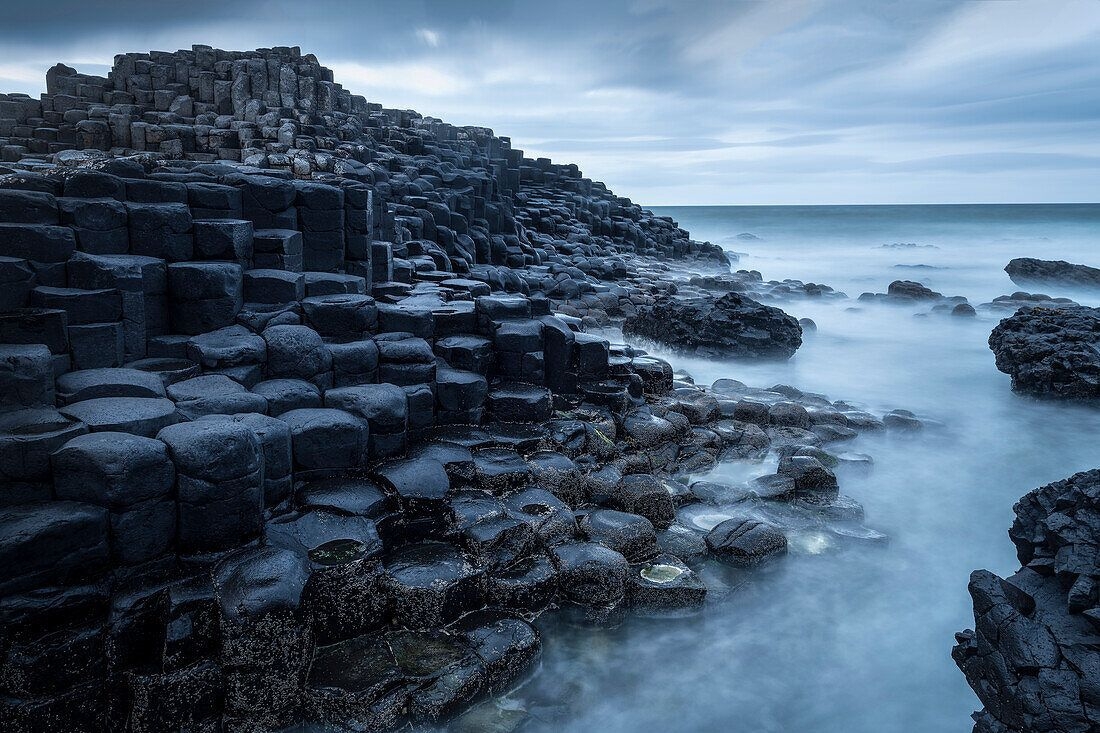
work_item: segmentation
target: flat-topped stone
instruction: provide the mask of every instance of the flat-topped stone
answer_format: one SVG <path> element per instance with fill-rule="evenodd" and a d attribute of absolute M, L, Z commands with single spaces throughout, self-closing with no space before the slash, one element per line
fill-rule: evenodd
<path fill-rule="evenodd" d="M 96 398 L 113 397 L 131 397 L 162 398 L 166 396 L 164 384 L 161 378 L 156 374 L 133 368 L 101 368 L 69 372 L 57 378 L 57 399 L 64 405 Z"/>
<path fill-rule="evenodd" d="M 181 419 L 175 404 L 170 399 L 150 397 L 103 397 L 72 403 L 59 409 L 62 414 L 86 424 L 94 432 L 111 431 L 128 433 L 153 438 L 162 428 L 176 423 Z"/>

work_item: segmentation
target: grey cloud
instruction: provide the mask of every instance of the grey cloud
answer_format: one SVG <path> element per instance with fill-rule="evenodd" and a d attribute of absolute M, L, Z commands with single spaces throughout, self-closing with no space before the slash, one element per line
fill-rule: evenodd
<path fill-rule="evenodd" d="M 630 196 L 632 187 L 659 202 L 692 203 L 677 197 L 706 195 L 714 202 L 754 199 L 750 187 L 803 202 L 830 176 L 846 179 L 842 191 L 866 201 L 896 200 L 918 190 L 914 177 L 935 177 L 934 189 L 947 199 L 972 200 L 976 174 L 997 174 L 981 190 L 999 185 L 1011 197 L 1030 186 L 1048 197 L 1068 196 L 1084 180 L 1100 183 L 1095 160 L 1100 153 L 1100 3 L 1086 5 L 1080 26 L 1095 31 L 922 67 L 912 64 L 968 11 L 995 12 L 1000 3 L 969 4 L 958 0 L 734 0 L 562 0 L 555 2 L 472 0 L 375 0 L 371 1 L 193 0 L 183 3 L 116 0 L 111 3 L 61 1 L 11 4 L 0 27 L 0 85 L 36 94 L 47 66 L 58 59 L 101 74 L 114 52 L 210 43 L 240 47 L 299 45 L 326 64 L 385 69 L 365 83 L 340 78 L 351 90 L 388 105 L 408 107 L 461 124 L 486 124 L 534 154 L 572 157 L 588 172 Z M 419 30 L 438 34 L 438 43 L 427 43 Z"/>

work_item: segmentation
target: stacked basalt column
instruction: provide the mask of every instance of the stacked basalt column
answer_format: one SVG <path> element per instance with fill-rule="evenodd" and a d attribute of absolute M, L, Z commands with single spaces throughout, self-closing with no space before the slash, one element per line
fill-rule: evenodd
<path fill-rule="evenodd" d="M 42 100 L 0 96 L 0 328 L 0 716 L 12 730 L 276 730 L 302 720 L 363 729 L 438 722 L 515 683 L 538 658 L 539 639 L 524 619 L 558 603 L 601 617 L 634 604 L 625 567 L 652 559 L 657 529 L 668 519 L 651 482 L 627 481 L 607 461 L 657 424 L 654 456 L 678 452 L 672 421 L 629 416 L 671 385 L 671 371 L 585 334 L 578 319 L 559 317 L 531 285 L 549 261 L 572 253 L 535 237 L 568 227 L 587 251 L 676 251 L 683 234 L 582 178 L 576 167 L 525 166 L 522 152 L 484 128 L 459 128 L 406 111 L 383 110 L 343 91 L 316 60 L 287 47 L 240 53 L 196 47 L 189 51 L 121 55 L 107 80 L 55 67 Z M 555 408 L 577 409 L 576 418 L 555 420 Z M 536 203 L 524 186 L 555 203 Z"/>

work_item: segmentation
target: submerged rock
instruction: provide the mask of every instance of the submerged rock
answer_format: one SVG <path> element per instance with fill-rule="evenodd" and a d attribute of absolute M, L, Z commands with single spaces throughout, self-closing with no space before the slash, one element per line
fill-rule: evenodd
<path fill-rule="evenodd" d="M 950 309 L 967 303 L 966 298 L 962 296 L 946 296 L 918 282 L 906 280 L 897 280 L 890 283 L 886 293 L 865 292 L 859 296 L 859 300 L 865 302 L 880 302 L 897 305 L 934 304 L 938 308 Z"/>
<path fill-rule="evenodd" d="M 1100 309 L 1080 306 L 1054 309 L 1046 308 L 1022 308 L 1012 317 L 1002 320 L 989 336 L 989 346 L 995 355 L 997 368 L 1012 377 L 1012 387 L 1016 391 L 1040 397 L 1090 401 L 1100 400 Z"/>
<path fill-rule="evenodd" d="M 802 330 L 797 320 L 778 308 L 761 304 L 745 296 L 732 292 L 715 299 L 681 299 L 674 297 L 664 299 L 651 306 L 640 308 L 634 317 L 626 319 L 623 326 L 624 334 L 647 338 L 670 347 L 709 357 L 765 358 L 786 359 L 791 357 L 802 343 Z"/>
<path fill-rule="evenodd" d="M 1075 306 L 1080 305 L 1069 298 L 1061 297 L 1056 298 L 1040 293 L 1030 293 L 1018 291 L 1008 295 L 998 296 L 988 303 L 981 304 L 983 308 L 1015 311 L 1023 307 L 1036 307 L 1059 308 L 1069 306 Z"/>

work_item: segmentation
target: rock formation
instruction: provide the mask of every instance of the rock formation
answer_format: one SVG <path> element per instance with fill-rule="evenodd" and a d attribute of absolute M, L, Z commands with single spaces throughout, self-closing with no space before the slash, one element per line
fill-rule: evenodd
<path fill-rule="evenodd" d="M 991 302 L 981 304 L 982 308 L 1001 310 L 1010 310 L 1014 312 L 1023 307 L 1033 307 L 1058 308 L 1068 306 L 1075 306 L 1080 305 L 1069 298 L 1061 297 L 1056 298 L 1040 293 L 1030 293 L 1018 291 L 1009 295 L 997 296 Z"/>
<path fill-rule="evenodd" d="M 1010 261 L 1004 269 L 1014 283 L 1021 286 L 1036 284 L 1065 286 L 1087 288 L 1100 288 L 1100 269 L 1093 267 L 1061 261 L 1054 261 L 1031 258 L 1017 258 Z"/>
<path fill-rule="evenodd" d="M 706 528 L 684 525 L 678 511 L 730 494 L 714 484 L 692 491 L 676 479 L 728 457 L 758 456 L 774 445 L 790 454 L 826 456 L 821 446 L 885 424 L 868 414 L 787 388 L 781 393 L 724 383 L 721 393 L 675 378 L 668 363 L 585 332 L 650 308 L 690 277 L 729 273 L 727 255 L 564 165 L 529 158 L 486 128 L 458 127 L 405 110 L 386 109 L 346 92 L 314 58 L 290 47 L 231 53 L 199 45 L 188 51 L 119 55 L 106 79 L 55 65 L 42 98 L 0 94 L 0 651 L 0 718 L 10 731 L 272 731 L 303 722 L 356 732 L 439 722 L 515 685 L 538 660 L 541 641 L 529 620 L 549 607 L 601 622 L 624 612 L 696 609 L 707 590 L 691 564 L 707 558 Z M 799 325 L 783 313 L 727 294 L 714 309 L 743 321 L 754 350 L 794 351 Z M 756 522 L 711 543 L 715 559 L 754 565 L 785 546 L 781 527 Z M 821 466 L 815 507 L 858 521 Z M 756 500 L 802 501 L 807 488 Z"/>
<path fill-rule="evenodd" d="M 623 325 L 624 334 L 648 339 L 674 349 L 701 356 L 753 358 L 790 358 L 802 343 L 802 330 L 797 320 L 778 308 L 764 305 L 738 293 L 730 292 L 718 298 L 690 298 L 673 296 L 662 299 L 653 305 L 640 308 L 635 315 L 626 319 Z"/>
<path fill-rule="evenodd" d="M 1013 390 L 1040 397 L 1087 401 L 1100 401 L 1100 309 L 1077 306 L 1063 306 L 1058 308 L 1040 307 L 1025 307 L 999 323 L 989 337 L 989 346 L 995 355 L 997 368 L 1012 377 Z"/>
<path fill-rule="evenodd" d="M 886 293 L 864 292 L 857 299 L 862 302 L 880 302 L 896 305 L 933 304 L 932 312 L 940 312 L 953 313 L 958 306 L 968 305 L 967 300 L 964 296 L 946 296 L 929 288 L 921 283 L 907 280 L 898 280 L 890 283 Z"/>
<path fill-rule="evenodd" d="M 1009 533 L 1023 568 L 1006 580 L 984 570 L 972 573 L 969 588 L 974 601 L 975 628 L 957 634 L 953 656 L 985 708 L 975 714 L 975 733 L 1072 733 L 1100 730 L 1100 566 L 1097 562 L 1097 549 L 1100 545 L 1100 522 L 1095 511 L 1100 501 L 1100 470 L 1091 470 L 1031 491 L 1015 505 L 1016 518 Z"/>

